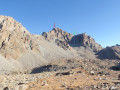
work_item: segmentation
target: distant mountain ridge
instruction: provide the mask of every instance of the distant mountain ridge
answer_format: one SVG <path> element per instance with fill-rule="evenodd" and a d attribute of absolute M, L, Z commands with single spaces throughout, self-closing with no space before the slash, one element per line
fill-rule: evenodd
<path fill-rule="evenodd" d="M 80 47 L 81 46 L 88 47 L 94 51 L 95 52 L 97 52 L 101 50 L 102 48 L 102 46 L 96 43 L 94 39 L 90 36 L 86 35 L 85 33 L 76 35 L 73 35 L 64 31 L 61 29 L 57 28 L 53 28 L 50 32 L 45 32 L 41 35 L 46 39 L 44 40 L 53 41 L 57 42 L 57 46 L 58 45 L 61 43 L 68 46 L 65 46 L 67 47 L 71 46 L 72 47 Z"/>
<path fill-rule="evenodd" d="M 53 28 L 51 31 L 47 32 L 43 32 L 42 35 L 38 35 L 32 34 L 28 31 L 27 31 L 25 27 L 21 26 L 23 25 L 19 23 L 11 17 L 7 16 L 0 16 L 0 63 L 0 71 L 10 70 L 12 71 L 17 70 L 21 70 L 26 71 L 24 70 L 32 69 L 39 66 L 44 65 L 54 60 L 59 60 L 63 58 L 77 58 L 81 59 L 85 58 L 92 59 L 98 59 L 96 58 L 103 59 L 120 59 L 120 46 L 112 47 L 103 49 L 102 46 L 95 42 L 95 41 L 92 37 L 85 34 L 86 33 L 75 35 L 70 34 L 59 28 Z"/>
<path fill-rule="evenodd" d="M 98 57 L 98 58 L 103 59 L 119 59 L 120 61 L 120 45 L 115 45 L 117 46 L 107 47 L 103 49 L 97 53 Z"/>

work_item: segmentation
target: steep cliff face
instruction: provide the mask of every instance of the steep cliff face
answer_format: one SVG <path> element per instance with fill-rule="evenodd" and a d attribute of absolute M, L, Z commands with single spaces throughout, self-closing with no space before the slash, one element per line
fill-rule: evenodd
<path fill-rule="evenodd" d="M 98 57 L 98 58 L 103 59 L 120 59 L 120 46 L 113 46 L 111 47 L 107 47 L 103 49 L 97 53 Z"/>
<path fill-rule="evenodd" d="M 13 17 L 4 16 L 0 16 L 0 54 L 6 58 L 8 59 L 10 58 L 17 59 L 23 54 L 32 50 L 32 51 L 39 52 L 40 52 L 39 48 L 36 42 L 34 42 L 33 38 L 32 38 L 30 33 L 19 23 L 12 18 Z"/>
<path fill-rule="evenodd" d="M 78 47 L 83 46 L 83 47 L 92 49 L 94 52 L 97 52 L 102 49 L 102 46 L 96 43 L 94 39 L 90 36 L 89 36 L 84 33 L 83 34 L 79 34 L 72 37 L 71 41 L 68 43 L 73 47 Z"/>

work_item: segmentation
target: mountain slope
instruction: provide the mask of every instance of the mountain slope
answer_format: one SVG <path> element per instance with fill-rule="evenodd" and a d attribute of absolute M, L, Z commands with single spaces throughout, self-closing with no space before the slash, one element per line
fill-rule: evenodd
<path fill-rule="evenodd" d="M 120 46 L 114 46 L 110 47 L 107 47 L 103 49 L 97 53 L 98 57 L 98 58 L 103 59 L 119 59 L 120 61 Z"/>
<path fill-rule="evenodd" d="M 11 70 L 20 70 L 16 68 L 19 67 L 20 67 L 20 69 L 26 70 L 35 68 L 36 67 L 43 65 L 47 63 L 51 60 L 52 60 L 69 57 L 76 57 L 76 56 L 80 58 L 80 57 L 75 50 L 65 50 L 55 44 L 51 42 L 46 41 L 43 37 L 44 36 L 38 35 L 34 35 L 27 31 L 21 24 L 16 21 L 11 17 L 7 16 L 0 16 L 0 56 L 4 58 L 3 61 L 8 62 L 8 64 L 10 60 L 13 64 L 11 64 L 15 67 Z M 8 68 L 12 68 L 12 67 L 8 65 L 8 67 L 4 67 L 4 70 L 8 70 Z M 1 69 L 4 66 L 0 66 Z M 7 62 L 6 65 L 4 62 L 5 66 L 7 66 Z M 17 64 L 15 63 L 18 63 L 18 66 L 16 66 Z M 62 39 L 63 36 L 61 36 Z M 60 34 L 62 35 L 62 33 Z M 18 61 L 15 61 L 16 60 Z"/>

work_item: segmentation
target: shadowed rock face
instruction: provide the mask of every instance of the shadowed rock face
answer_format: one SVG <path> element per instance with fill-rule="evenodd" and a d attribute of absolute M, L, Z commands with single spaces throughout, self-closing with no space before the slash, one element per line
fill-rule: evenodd
<path fill-rule="evenodd" d="M 5 16 L 0 16 L 0 54 L 6 58 L 9 58 L 7 59 L 11 58 L 15 59 L 19 58 L 22 54 L 32 50 L 32 51 L 36 51 L 40 52 L 40 51 L 36 42 L 34 42 L 34 41 L 31 36 L 31 35 L 21 24 L 16 21 L 11 17 Z"/>
<path fill-rule="evenodd" d="M 87 36 L 84 32 L 83 34 L 79 34 L 72 37 L 71 41 L 68 43 L 73 47 L 77 47 L 84 46 L 86 48 L 87 47 L 91 48 L 94 52 L 97 52 L 102 49 L 102 46 L 96 43 L 94 39 L 90 36 Z"/>
<path fill-rule="evenodd" d="M 66 41 L 62 41 L 58 39 L 55 39 L 55 41 L 56 45 L 57 45 L 64 49 L 65 50 L 66 50 L 71 47 L 69 45 Z"/>
<path fill-rule="evenodd" d="M 111 47 L 107 47 L 103 49 L 97 53 L 98 57 L 98 58 L 103 59 L 120 59 L 120 46 L 113 46 Z"/>

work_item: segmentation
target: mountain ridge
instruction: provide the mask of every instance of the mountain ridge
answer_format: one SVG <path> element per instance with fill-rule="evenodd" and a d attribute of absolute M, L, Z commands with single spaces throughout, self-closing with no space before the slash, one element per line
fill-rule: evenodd
<path fill-rule="evenodd" d="M 36 67 L 38 67 L 42 65 L 45 65 L 50 62 L 54 60 L 59 60 L 62 58 L 78 58 L 82 59 L 84 58 L 93 59 L 97 59 L 97 53 L 98 53 L 102 50 L 103 50 L 102 46 L 96 43 L 94 39 L 90 36 L 86 35 L 85 33 L 76 35 L 72 35 L 72 34 L 66 32 L 59 28 L 53 28 L 51 31 L 47 32 L 43 32 L 42 35 L 38 35 L 32 34 L 24 27 L 19 23 L 17 21 L 10 17 L 4 16 L 0 16 L 0 58 L 3 58 L 1 62 L 3 62 L 0 66 L 3 70 L 8 70 L 8 67 L 9 69 L 14 71 L 18 67 L 24 71 L 25 70 L 31 69 L 31 70 Z M 13 67 L 10 66 L 11 64 L 12 62 Z M 9 67 L 6 63 L 6 61 L 9 65 Z M 116 53 L 119 54 L 119 53 L 120 52 Z"/>

